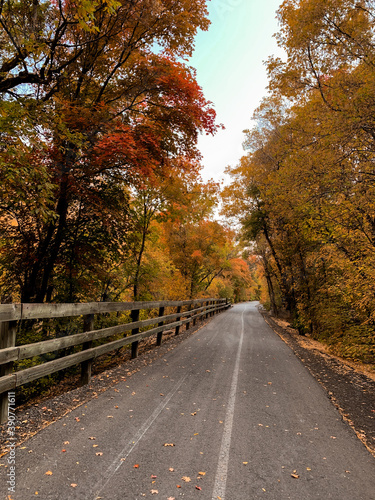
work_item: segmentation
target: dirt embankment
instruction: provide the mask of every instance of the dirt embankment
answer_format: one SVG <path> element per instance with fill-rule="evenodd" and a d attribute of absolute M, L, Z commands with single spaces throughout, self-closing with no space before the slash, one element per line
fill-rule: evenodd
<path fill-rule="evenodd" d="M 291 328 L 287 322 L 273 317 L 266 310 L 260 309 L 261 313 L 266 321 L 271 327 L 291 348 L 301 361 L 326 391 L 329 398 L 339 411 L 342 417 L 350 426 L 369 451 L 375 458 L 375 373 L 362 364 L 348 361 L 329 354 L 328 349 L 321 343 L 313 340 L 308 336 L 300 336 L 297 331 Z"/>

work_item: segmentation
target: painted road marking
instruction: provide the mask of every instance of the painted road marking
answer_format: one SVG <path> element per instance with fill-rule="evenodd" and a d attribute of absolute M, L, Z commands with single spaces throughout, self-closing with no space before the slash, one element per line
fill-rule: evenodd
<path fill-rule="evenodd" d="M 225 496 L 229 458 L 229 454 L 233 424 L 235 402 L 238 380 L 240 362 L 240 358 L 244 333 L 244 315 L 246 308 L 245 308 L 241 315 L 242 324 L 241 333 L 232 380 L 227 407 L 223 434 L 215 480 L 212 496 L 212 500 L 216 500 L 219 498 L 225 500 Z"/>
<path fill-rule="evenodd" d="M 93 498 L 96 500 L 99 495 L 102 491 L 112 479 L 113 476 L 123 464 L 122 458 L 127 458 L 160 414 L 180 387 L 188 375 L 186 373 L 177 383 L 175 387 L 157 407 L 149 418 L 144 423 L 132 439 L 131 438 L 125 447 L 121 451 L 113 461 L 104 474 L 102 479 L 95 485 L 94 490 L 95 493 Z"/>

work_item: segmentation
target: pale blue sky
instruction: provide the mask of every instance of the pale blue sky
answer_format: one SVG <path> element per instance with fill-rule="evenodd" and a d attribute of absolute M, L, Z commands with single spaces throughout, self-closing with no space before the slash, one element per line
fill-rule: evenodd
<path fill-rule="evenodd" d="M 205 180 L 212 178 L 217 181 L 224 179 L 224 170 L 227 165 L 235 166 L 244 153 L 242 146 L 244 138 L 243 130 L 252 126 L 251 117 L 261 100 L 267 93 L 267 80 L 266 69 L 263 63 L 271 54 L 281 54 L 273 35 L 278 29 L 276 11 L 282 0 L 212 0 L 208 5 L 212 24 L 207 32 L 199 32 L 196 41 L 196 50 L 189 64 L 197 69 L 197 79 L 204 91 L 206 98 L 213 101 L 217 114 L 217 121 L 224 124 L 226 128 L 214 137 L 202 136 L 199 141 L 199 147 L 204 157 L 203 162 L 204 168 L 202 174 Z"/>

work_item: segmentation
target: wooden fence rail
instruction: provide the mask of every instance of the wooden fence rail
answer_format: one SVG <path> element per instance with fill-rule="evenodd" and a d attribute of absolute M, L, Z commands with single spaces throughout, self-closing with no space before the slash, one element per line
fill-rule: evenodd
<path fill-rule="evenodd" d="M 196 300 L 151 302 L 99 303 L 57 304 L 0 304 L 0 424 L 8 420 L 8 392 L 22 385 L 45 376 L 75 365 L 81 364 L 81 384 L 90 383 L 93 360 L 99 356 L 131 344 L 132 359 L 137 357 L 139 341 L 153 335 L 157 335 L 157 345 L 161 345 L 163 331 L 174 329 L 177 336 L 182 325 L 189 327 L 191 320 L 195 326 L 197 319 L 206 318 L 230 307 L 228 299 L 198 299 Z M 83 316 L 83 332 L 24 345 L 17 345 L 16 332 L 17 322 L 27 320 L 40 320 L 54 318 L 65 318 Z M 14 362 L 53 352 L 82 344 L 81 351 L 17 371 L 13 370 Z M 131 322 L 94 330 L 94 315 L 122 311 L 130 311 Z M 140 311 L 158 309 L 158 316 L 139 321 Z M 127 334 L 123 337 L 94 347 L 93 342 L 120 334 Z M 166 308 L 177 308 L 177 312 L 164 315 Z M 139 330 L 158 325 L 143 331 Z"/>

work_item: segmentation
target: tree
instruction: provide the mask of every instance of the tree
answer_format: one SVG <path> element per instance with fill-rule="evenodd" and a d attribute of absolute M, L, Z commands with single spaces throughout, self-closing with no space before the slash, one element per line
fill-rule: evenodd
<path fill-rule="evenodd" d="M 36 166 L 49 182 L 43 218 L 36 213 L 25 212 L 29 195 L 26 191 L 20 212 L 5 205 L 2 213 L 11 212 L 17 223 L 13 230 L 14 236 L 8 245 L 16 269 L 22 258 L 14 251 L 15 245 L 27 248 L 28 259 L 22 263 L 26 269 L 19 283 L 21 300 L 42 302 L 53 287 L 54 271 L 69 237 L 77 231 L 78 220 L 91 224 L 87 217 L 97 204 L 92 184 L 104 186 L 111 191 L 111 185 L 122 186 L 119 193 L 149 180 L 155 181 L 169 169 L 173 158 L 186 157 L 182 165 L 197 163 L 200 157 L 196 145 L 198 132 L 214 133 L 216 129 L 214 112 L 195 80 L 194 72 L 176 58 L 189 56 L 196 30 L 207 28 L 205 1 L 188 2 L 159 1 L 157 10 L 152 2 L 137 1 L 127 2 L 102 1 L 88 2 L 72 2 L 45 3 L 15 2 L 3 5 L 2 34 L 4 42 L 3 89 L 7 95 L 2 102 L 3 107 L 18 106 L 22 109 L 22 121 L 28 119 L 35 133 L 21 140 L 32 172 Z M 32 19 L 31 24 L 20 30 L 21 20 Z M 38 153 L 39 148 L 44 152 L 41 168 Z M 14 164 L 20 164 L 18 152 Z M 14 269 L 8 269 L 8 274 L 15 274 Z M 26 223 L 27 231 L 20 229 Z M 34 41 L 28 44 L 27 37 Z"/>

